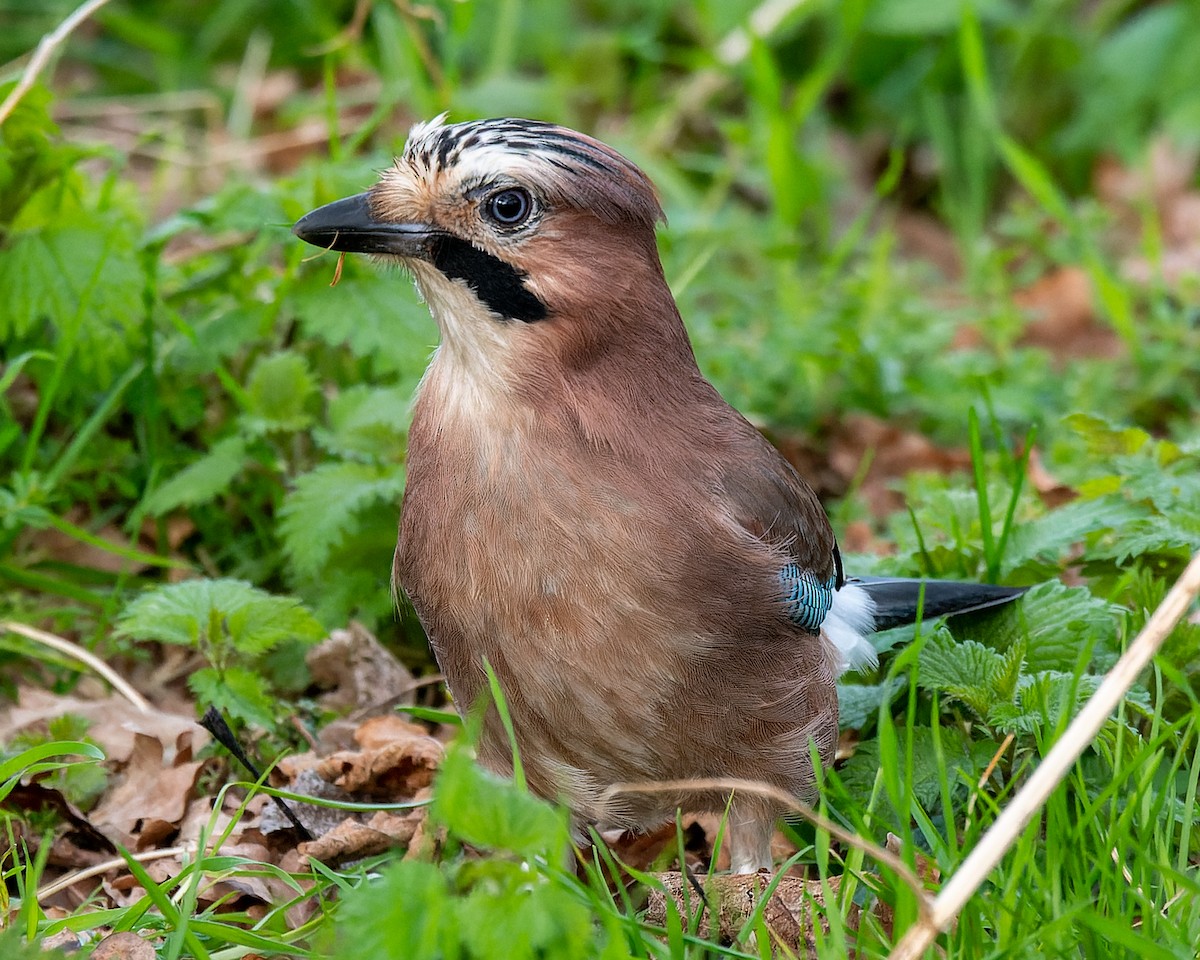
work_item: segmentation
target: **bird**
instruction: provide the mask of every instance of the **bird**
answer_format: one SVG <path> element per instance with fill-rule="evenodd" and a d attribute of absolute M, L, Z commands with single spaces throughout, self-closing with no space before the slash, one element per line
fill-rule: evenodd
<path fill-rule="evenodd" d="M 1020 589 L 934 580 L 847 576 L 828 515 L 812 488 L 702 374 L 660 262 L 656 236 L 665 215 L 655 188 L 643 171 L 615 149 L 583 133 L 545 121 L 505 118 L 448 123 L 444 115 L 412 126 L 402 153 L 368 191 L 317 208 L 294 224 L 296 237 L 327 250 L 371 255 L 406 267 L 441 333 L 414 400 L 392 583 L 415 607 L 456 704 L 468 707 L 489 695 L 489 669 L 501 687 L 526 783 L 533 793 L 569 805 L 576 823 L 644 832 L 671 819 L 678 808 L 727 814 L 730 869 L 737 874 L 772 869 L 771 838 L 786 796 L 811 802 L 818 782 L 813 762 L 831 764 L 838 733 L 837 676 L 846 669 L 874 666 L 871 630 L 951 614 L 1007 603 Z M 496 708 L 486 713 L 477 749 L 480 763 L 502 774 L 513 774 L 513 745 Z M 737 790 L 734 781 L 766 783 L 772 791 Z M 665 789 L 612 789 L 615 784 L 656 784 Z"/>

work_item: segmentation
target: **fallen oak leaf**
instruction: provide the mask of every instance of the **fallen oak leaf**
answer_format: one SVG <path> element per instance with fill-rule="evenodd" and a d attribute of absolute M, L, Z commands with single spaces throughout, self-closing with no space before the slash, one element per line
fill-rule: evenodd
<path fill-rule="evenodd" d="M 160 820 L 177 826 L 182 819 L 204 762 L 195 761 L 169 766 L 164 763 L 163 744 L 158 738 L 136 733 L 134 748 L 119 784 L 107 794 L 90 816 L 92 821 L 108 838 L 132 848 L 145 825 L 151 821 Z"/>
<path fill-rule="evenodd" d="M 365 824 L 349 818 L 318 839 L 300 844 L 298 850 L 305 858 L 318 860 L 326 864 L 335 865 L 381 853 L 394 847 L 407 847 L 414 837 L 426 811 L 422 808 L 404 816 L 380 810 Z"/>
<path fill-rule="evenodd" d="M 357 751 L 340 751 L 321 761 L 314 769 L 322 778 L 353 794 L 363 794 L 393 798 L 412 795 L 430 784 L 444 756 L 444 747 L 439 741 L 423 732 L 417 734 L 392 728 L 396 735 L 374 747 Z"/>
<path fill-rule="evenodd" d="M 701 901 L 685 875 L 675 871 L 654 876 L 661 886 L 650 890 L 646 908 L 646 921 L 657 926 L 666 926 L 669 900 L 676 914 L 685 920 L 699 912 L 700 916 L 694 921 L 697 938 L 735 944 L 743 930 L 758 908 L 772 878 L 756 874 L 716 875 L 703 881 L 705 902 Z M 839 889 L 841 877 L 831 877 L 825 882 L 788 876 L 779 879 L 767 903 L 762 905 L 762 918 L 773 939 L 772 955 L 818 958 L 816 927 L 826 934 L 831 930 L 824 911 L 837 905 L 826 902 L 826 891 L 836 894 Z M 860 909 L 852 903 L 846 918 L 847 929 L 857 929 Z"/>
<path fill-rule="evenodd" d="M 125 931 L 112 934 L 101 940 L 95 947 L 91 954 L 92 960 L 155 960 L 157 953 L 153 945 L 147 940 L 132 931 Z"/>

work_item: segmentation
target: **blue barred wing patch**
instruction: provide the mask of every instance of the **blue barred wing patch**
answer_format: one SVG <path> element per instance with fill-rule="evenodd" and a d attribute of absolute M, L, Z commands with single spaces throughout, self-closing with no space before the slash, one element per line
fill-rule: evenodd
<path fill-rule="evenodd" d="M 814 633 L 818 632 L 832 606 L 836 582 L 836 574 L 822 582 L 811 572 L 800 568 L 797 564 L 789 563 L 780 570 L 779 577 L 783 592 L 783 599 L 787 615 L 797 626 Z"/>

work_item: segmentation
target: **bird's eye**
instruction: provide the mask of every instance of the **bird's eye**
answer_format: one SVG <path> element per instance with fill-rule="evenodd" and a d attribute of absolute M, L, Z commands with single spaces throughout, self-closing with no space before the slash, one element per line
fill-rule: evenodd
<path fill-rule="evenodd" d="M 498 224 L 505 226 L 516 226 L 528 219 L 533 209 L 532 199 L 526 190 L 518 188 L 508 188 L 494 194 L 487 200 L 485 208 L 487 215 Z"/>

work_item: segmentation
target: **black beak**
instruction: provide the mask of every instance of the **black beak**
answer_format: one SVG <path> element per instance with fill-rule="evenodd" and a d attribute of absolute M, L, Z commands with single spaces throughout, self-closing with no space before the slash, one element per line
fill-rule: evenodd
<path fill-rule="evenodd" d="M 379 220 L 371 212 L 368 193 L 363 193 L 327 204 L 305 215 L 293 226 L 293 233 L 301 239 L 315 246 L 334 251 L 392 255 L 409 258 L 431 259 L 433 242 L 440 234 L 428 225 L 417 223 L 396 223 Z"/>

